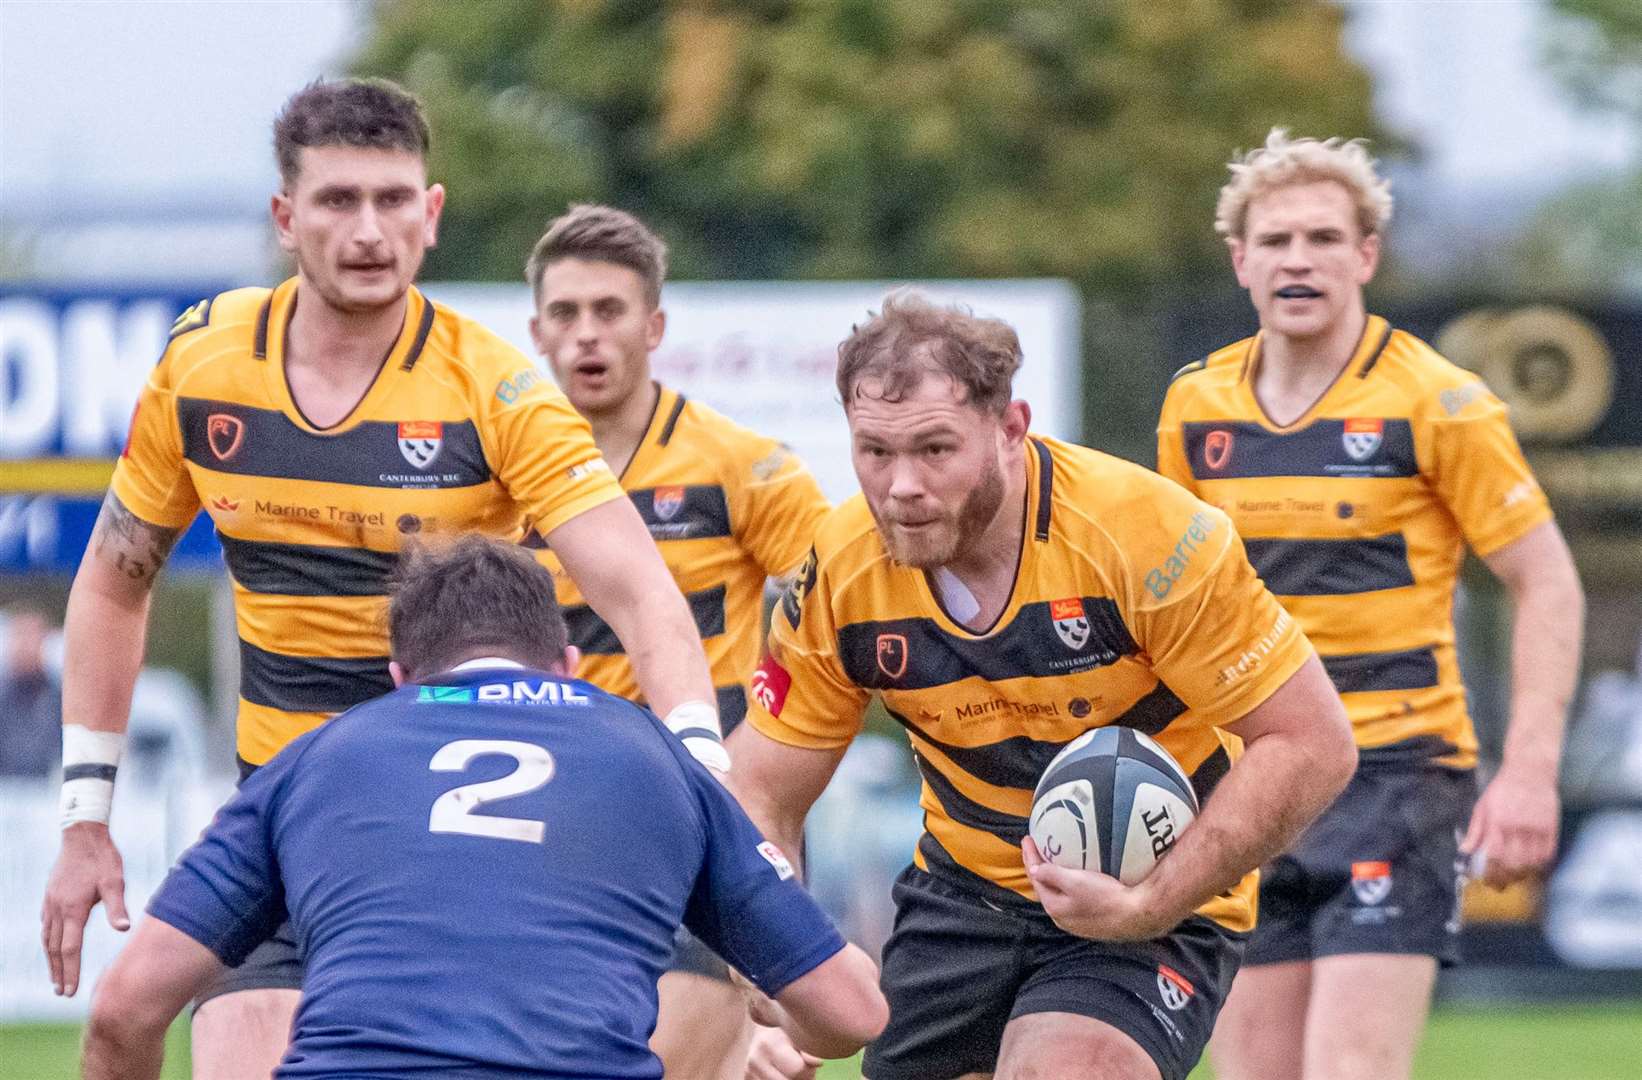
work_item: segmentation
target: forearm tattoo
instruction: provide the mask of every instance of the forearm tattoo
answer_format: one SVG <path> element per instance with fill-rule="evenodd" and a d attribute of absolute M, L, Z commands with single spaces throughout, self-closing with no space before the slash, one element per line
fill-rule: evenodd
<path fill-rule="evenodd" d="M 94 554 L 108 562 L 126 576 L 136 581 L 151 582 L 165 563 L 181 530 L 153 525 L 138 517 L 125 507 L 113 492 L 108 491 L 94 529 L 92 541 Z"/>

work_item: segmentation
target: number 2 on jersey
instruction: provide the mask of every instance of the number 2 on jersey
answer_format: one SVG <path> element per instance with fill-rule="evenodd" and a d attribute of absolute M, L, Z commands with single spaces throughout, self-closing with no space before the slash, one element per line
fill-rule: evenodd
<path fill-rule="evenodd" d="M 513 758 L 518 765 L 511 773 L 493 780 L 456 787 L 435 800 L 429 816 L 429 831 L 436 833 L 456 833 L 533 843 L 543 843 L 546 825 L 541 821 L 476 813 L 484 804 L 527 793 L 543 786 L 551 780 L 555 770 L 554 759 L 546 748 L 522 741 L 467 739 L 447 743 L 435 753 L 429 764 L 430 770 L 438 772 L 464 772 L 472 760 L 483 755 L 499 754 Z"/>

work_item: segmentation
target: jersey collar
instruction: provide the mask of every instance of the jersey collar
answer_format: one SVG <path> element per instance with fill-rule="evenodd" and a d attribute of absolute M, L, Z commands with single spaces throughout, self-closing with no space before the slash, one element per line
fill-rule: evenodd
<path fill-rule="evenodd" d="M 1387 320 L 1377 315 L 1369 315 L 1350 361 L 1311 405 L 1289 424 L 1280 426 L 1266 413 L 1255 392 L 1255 377 L 1259 364 L 1264 332 L 1259 332 L 1252 338 L 1242 363 L 1239 382 L 1256 416 L 1267 426 L 1277 430 L 1289 430 L 1309 424 L 1320 412 L 1324 403 L 1337 394 L 1348 393 L 1350 387 L 1367 377 L 1379 360 L 1390 340 L 1393 328 Z"/>

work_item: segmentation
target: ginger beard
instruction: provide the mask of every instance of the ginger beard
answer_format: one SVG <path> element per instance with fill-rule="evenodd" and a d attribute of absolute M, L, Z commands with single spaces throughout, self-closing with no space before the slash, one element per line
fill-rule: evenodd
<path fill-rule="evenodd" d="M 917 569 L 932 570 L 948 564 L 962 551 L 973 545 L 995 518 L 1005 497 L 1003 468 L 995 456 L 989 456 L 985 466 L 955 512 L 943 508 L 932 521 L 925 506 L 902 508 L 890 499 L 882 507 L 869 500 L 869 506 L 889 554 L 896 563 Z"/>

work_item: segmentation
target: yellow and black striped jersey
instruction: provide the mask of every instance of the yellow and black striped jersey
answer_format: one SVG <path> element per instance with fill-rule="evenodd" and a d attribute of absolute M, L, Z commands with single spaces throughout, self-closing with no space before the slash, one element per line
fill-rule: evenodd
<path fill-rule="evenodd" d="M 1454 650 L 1453 597 L 1465 543 L 1481 556 L 1493 553 L 1549 519 L 1552 513 L 1511 432 L 1505 407 L 1475 375 L 1451 364 L 1420 340 L 1372 316 L 1353 356 L 1334 383 L 1308 411 L 1288 426 L 1272 424 L 1255 398 L 1253 382 L 1261 342 L 1258 335 L 1220 350 L 1180 374 L 1170 388 L 1158 426 L 1158 470 L 1231 515 L 1265 584 L 1299 620 L 1343 697 L 1360 747 L 1382 758 L 1409 757 L 1461 768 L 1475 764 L 1476 743 Z"/>
<path fill-rule="evenodd" d="M 111 490 L 136 516 L 157 525 L 182 528 L 203 508 L 214 521 L 234 587 L 241 665 L 237 752 L 246 764 L 261 765 L 293 738 L 348 707 L 392 688 L 387 671 L 386 583 L 404 537 L 470 531 L 517 539 L 527 519 L 545 531 L 622 494 L 594 445 L 589 426 L 520 352 L 480 326 L 410 291 L 404 328 L 367 393 L 345 420 L 320 430 L 295 405 L 284 373 L 284 335 L 298 295 L 293 278 L 274 289 L 243 289 L 221 294 L 185 315 L 141 394 L 126 451 L 116 467 Z"/>
<path fill-rule="evenodd" d="M 747 711 L 745 685 L 759 658 L 765 580 L 792 574 L 808 550 L 817 524 L 830 507 L 809 469 L 785 447 L 666 387 L 661 387 L 645 436 L 619 478 L 642 517 L 690 607 L 705 647 L 725 733 L 739 723 Z M 612 693 L 638 701 L 640 694 L 630 663 L 612 629 L 588 607 L 549 550 L 537 555 L 556 575 L 572 641 L 584 653 L 578 676 Z M 526 544 L 542 549 L 540 537 L 532 534 Z"/>
<path fill-rule="evenodd" d="M 920 868 L 1000 904 L 1025 905 L 1034 897 L 1018 847 L 1026 831 L 1033 789 L 1046 765 L 1065 744 L 1087 729 L 1118 723 L 1151 734 L 1182 764 L 1203 800 L 1229 769 L 1242 744 L 1219 728 L 1247 714 L 1293 675 L 1312 653 L 1295 622 L 1259 583 L 1226 516 L 1148 470 L 1085 448 L 1035 436 L 1027 442 L 1028 501 L 1022 547 L 1011 598 L 991 629 L 976 633 L 948 615 L 922 572 L 891 561 L 861 495 L 843 504 L 820 525 L 814 553 L 773 618 L 769 652 L 753 681 L 748 721 L 763 734 L 788 745 L 834 749 L 854 738 L 872 691 L 907 732 L 922 775 L 925 830 L 914 857 Z M 1253 926 L 1253 872 L 1237 888 L 1205 905 L 1200 912 L 1237 931 Z"/>

